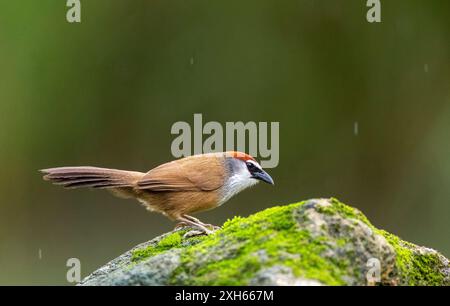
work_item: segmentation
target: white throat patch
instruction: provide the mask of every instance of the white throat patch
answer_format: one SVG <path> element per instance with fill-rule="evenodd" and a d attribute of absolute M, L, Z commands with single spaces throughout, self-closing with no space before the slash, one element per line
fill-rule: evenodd
<path fill-rule="evenodd" d="M 225 184 L 222 188 L 222 198 L 219 202 L 219 206 L 223 204 L 227 201 L 232 197 L 242 191 L 258 183 L 259 181 L 251 177 L 249 172 L 245 163 L 239 160 L 234 160 L 232 159 L 228 162 L 232 163 L 229 166 L 231 175 Z M 257 165 L 259 168 L 261 166 Z"/>

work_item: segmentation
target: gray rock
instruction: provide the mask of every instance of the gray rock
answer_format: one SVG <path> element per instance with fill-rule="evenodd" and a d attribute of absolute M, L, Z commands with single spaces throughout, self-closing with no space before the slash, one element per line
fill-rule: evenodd
<path fill-rule="evenodd" d="M 361 212 L 334 199 L 315 199 L 290 205 L 271 208 L 246 218 L 236 218 L 225 223 L 222 229 L 210 236 L 192 237 L 188 238 L 183 235 L 190 229 L 182 229 L 171 232 L 139 245 L 105 265 L 84 279 L 79 285 L 284 285 L 306 286 L 315 285 L 450 285 L 450 271 L 448 259 L 434 250 L 403 241 L 396 236 L 374 227 Z"/>
<path fill-rule="evenodd" d="M 291 268 L 279 265 L 278 265 L 267 268 L 264 268 L 257 272 L 255 276 L 251 279 L 249 285 L 256 286 L 322 286 L 323 284 L 315 280 L 306 279 L 294 276 Z"/>

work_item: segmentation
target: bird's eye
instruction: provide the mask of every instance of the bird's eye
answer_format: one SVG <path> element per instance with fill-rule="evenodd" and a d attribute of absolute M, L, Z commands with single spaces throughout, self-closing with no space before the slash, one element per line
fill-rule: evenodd
<path fill-rule="evenodd" d="M 259 170 L 253 163 L 249 162 L 247 162 L 246 165 L 249 171 L 251 172 Z"/>

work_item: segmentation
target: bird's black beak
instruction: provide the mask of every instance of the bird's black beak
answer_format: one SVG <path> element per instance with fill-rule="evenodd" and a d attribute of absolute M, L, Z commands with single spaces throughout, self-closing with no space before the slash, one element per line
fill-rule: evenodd
<path fill-rule="evenodd" d="M 252 177 L 259 180 L 263 181 L 269 184 L 274 185 L 274 181 L 273 180 L 269 174 L 263 170 L 256 172 L 252 174 Z"/>

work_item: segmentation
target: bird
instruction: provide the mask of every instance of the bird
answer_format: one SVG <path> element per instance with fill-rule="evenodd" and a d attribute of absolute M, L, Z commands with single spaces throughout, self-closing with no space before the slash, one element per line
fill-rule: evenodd
<path fill-rule="evenodd" d="M 274 181 L 271 177 L 252 156 L 242 152 L 234 151 L 199 154 L 174 160 L 160 165 L 146 172 L 129 171 L 88 166 L 60 167 L 39 170 L 43 175 L 43 179 L 57 185 L 61 185 L 65 188 L 70 189 L 85 187 L 96 189 L 106 189 L 116 196 L 122 198 L 134 198 L 144 205 L 147 210 L 159 213 L 178 223 L 176 227 L 189 226 L 199 233 L 208 235 L 220 228 L 203 222 L 190 215 L 219 207 L 235 195 L 261 181 L 273 185 Z"/>

